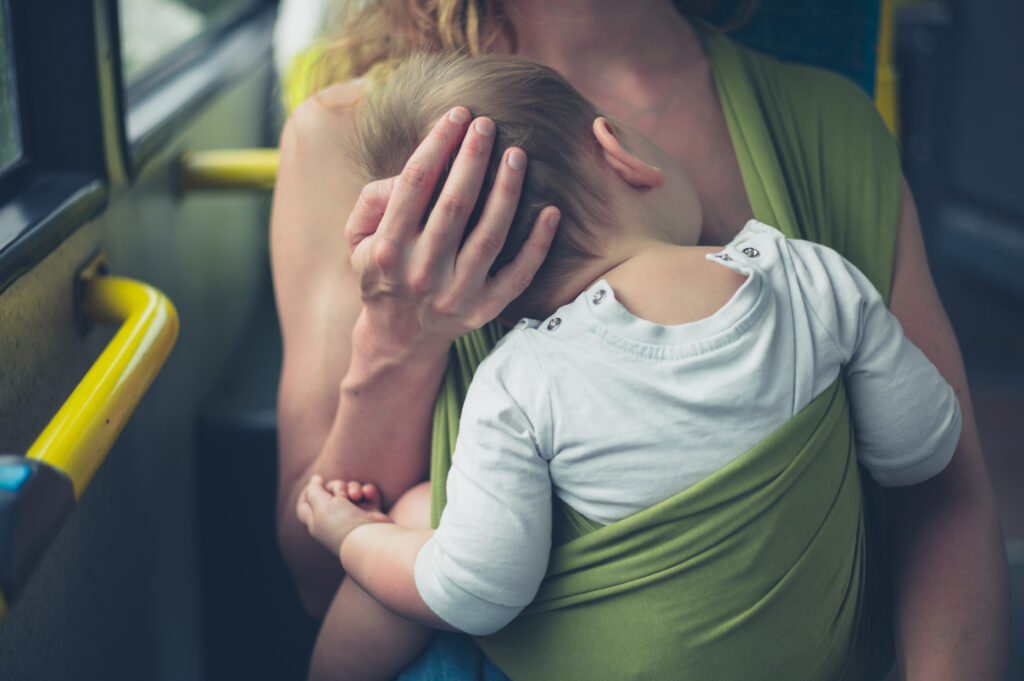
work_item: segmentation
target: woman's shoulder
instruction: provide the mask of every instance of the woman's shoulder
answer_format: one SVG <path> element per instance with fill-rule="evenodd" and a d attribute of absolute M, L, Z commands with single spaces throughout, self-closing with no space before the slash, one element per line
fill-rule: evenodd
<path fill-rule="evenodd" d="M 331 86 L 307 98 L 288 117 L 280 138 L 280 156 L 271 222 L 271 256 L 276 279 L 280 284 L 301 283 L 300 288 L 309 287 L 311 278 L 326 280 L 326 285 L 337 286 L 339 273 L 348 271 L 344 234 L 344 221 L 358 197 L 364 182 L 358 169 L 350 160 L 347 139 L 354 126 L 355 107 L 363 90 L 358 82 L 350 82 Z"/>
<path fill-rule="evenodd" d="M 301 102 L 289 115 L 284 127 L 281 138 L 281 150 L 283 154 L 292 151 L 302 150 L 314 153 L 325 148 L 325 142 L 334 141 L 342 142 L 354 126 L 356 109 L 364 91 L 363 83 L 359 80 L 333 84 L 311 95 Z"/>
<path fill-rule="evenodd" d="M 810 64 L 781 59 L 772 54 L 746 46 L 712 28 L 703 26 L 701 31 L 716 77 L 728 82 L 745 81 L 760 95 L 759 101 L 765 97 L 799 113 L 807 113 L 825 107 L 837 112 L 845 111 L 847 115 L 872 120 L 878 117 L 873 114 L 874 107 L 870 95 L 854 82 L 840 73 Z"/>
<path fill-rule="evenodd" d="M 789 92 L 791 100 L 798 100 L 805 103 L 803 110 L 825 124 L 847 127 L 853 125 L 889 136 L 882 119 L 871 96 L 858 85 L 844 75 L 824 68 L 794 62 L 780 62 L 780 84 Z"/>
<path fill-rule="evenodd" d="M 332 85 L 308 97 L 292 111 L 285 123 L 280 139 L 280 160 L 277 182 L 278 199 L 287 198 L 290 189 L 296 185 L 304 190 L 300 192 L 304 201 L 322 199 L 337 200 L 339 191 L 346 193 L 354 187 L 355 193 L 351 196 L 353 204 L 362 184 L 358 170 L 349 161 L 348 139 L 354 129 L 356 109 L 364 88 L 359 81 L 352 81 Z M 325 193 L 310 192 L 311 187 L 335 185 L 336 189 Z"/>

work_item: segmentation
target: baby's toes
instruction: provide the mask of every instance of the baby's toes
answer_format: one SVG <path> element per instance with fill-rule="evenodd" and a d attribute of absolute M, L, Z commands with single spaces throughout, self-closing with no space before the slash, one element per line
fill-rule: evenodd
<path fill-rule="evenodd" d="M 358 503 L 363 500 L 363 495 L 362 491 L 363 485 L 356 481 L 348 481 L 346 489 L 346 496 L 352 501 Z"/>
<path fill-rule="evenodd" d="M 379 489 L 372 483 L 366 483 L 361 486 L 361 491 L 362 499 L 366 508 L 376 510 L 380 510 L 381 506 L 381 497 Z"/>
<path fill-rule="evenodd" d="M 332 480 L 326 484 L 327 490 L 336 496 L 346 496 L 346 483 L 341 480 Z"/>

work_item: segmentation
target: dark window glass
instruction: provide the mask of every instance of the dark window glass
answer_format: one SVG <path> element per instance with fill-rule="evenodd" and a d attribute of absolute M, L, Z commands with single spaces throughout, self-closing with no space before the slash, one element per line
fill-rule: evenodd
<path fill-rule="evenodd" d="M 0 0 L 0 171 L 19 159 L 22 150 L 19 123 L 14 63 L 11 46 L 10 27 L 7 2 Z"/>

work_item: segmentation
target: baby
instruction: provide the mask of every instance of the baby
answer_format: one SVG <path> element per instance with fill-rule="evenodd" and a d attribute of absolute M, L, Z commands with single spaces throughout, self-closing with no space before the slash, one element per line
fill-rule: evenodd
<path fill-rule="evenodd" d="M 751 220 L 725 247 L 698 246 L 702 215 L 694 189 L 677 163 L 634 128 L 603 115 L 552 70 L 516 58 L 419 56 L 406 62 L 362 104 L 357 149 L 371 179 L 395 175 L 434 121 L 455 104 L 495 121 L 498 136 L 477 213 L 510 146 L 523 149 L 530 159 L 520 205 L 495 271 L 516 255 L 541 208 L 555 204 L 563 214 L 549 257 L 526 292 L 507 309 L 504 317 L 521 318 L 480 366 L 467 395 L 447 486 L 448 502 L 436 531 L 403 527 L 382 514 L 373 483 L 312 479 L 299 501 L 297 513 L 316 538 L 341 558 L 346 574 L 374 599 L 352 599 L 353 612 L 381 607 L 425 625 L 485 635 L 501 630 L 533 600 L 547 570 L 552 545 L 553 499 L 594 524 L 609 525 L 657 504 L 721 471 L 794 417 L 841 376 L 849 396 L 858 460 L 876 481 L 887 486 L 916 484 L 940 472 L 952 457 L 960 431 L 959 405 L 950 387 L 904 334 L 869 281 L 853 265 L 825 246 L 786 238 L 772 227 Z M 346 678 L 386 678 L 407 663 L 426 637 L 407 626 L 399 632 L 377 631 L 374 656 L 364 637 L 334 642 L 350 661 L 338 674 Z"/>

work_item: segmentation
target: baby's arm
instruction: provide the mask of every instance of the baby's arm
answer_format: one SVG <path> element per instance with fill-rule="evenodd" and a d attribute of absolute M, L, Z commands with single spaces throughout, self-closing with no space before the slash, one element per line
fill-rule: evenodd
<path fill-rule="evenodd" d="M 492 633 L 508 623 L 533 599 L 546 570 L 550 546 L 551 520 L 551 484 L 546 460 L 540 454 L 539 440 L 550 440 L 543 418 L 525 413 L 521 405 L 529 404 L 532 410 L 548 410 L 547 388 L 528 358 L 517 357 L 507 342 L 497 347 L 477 371 L 466 399 L 452 468 L 447 481 L 448 499 L 437 533 L 379 522 L 370 516 L 376 509 L 361 509 L 346 498 L 334 498 L 323 486 L 311 484 L 304 495 L 309 509 L 298 506 L 300 517 L 331 551 L 339 553 L 347 574 L 390 611 L 430 626 L 482 634 Z"/>
<path fill-rule="evenodd" d="M 320 476 L 314 475 L 300 495 L 296 510 L 299 519 L 307 528 L 312 536 L 340 558 L 347 574 L 380 603 L 397 614 L 435 628 L 450 628 L 425 605 L 417 592 L 413 575 L 416 556 L 423 545 L 433 534 L 432 530 L 414 530 L 394 524 L 380 509 L 380 493 L 374 484 L 335 480 L 325 484 Z"/>
<path fill-rule="evenodd" d="M 415 584 L 414 569 L 417 556 L 422 547 L 434 534 L 434 530 L 413 530 L 394 524 L 373 523 L 360 526 L 353 530 L 341 545 L 340 555 L 345 572 L 381 604 L 396 614 L 437 629 L 456 630 L 434 613 L 423 601 Z"/>
<path fill-rule="evenodd" d="M 802 278 L 815 316 L 826 329 L 842 358 L 844 378 L 850 402 L 858 457 L 876 481 L 887 487 L 914 485 L 937 475 L 949 463 L 959 438 L 961 423 L 959 403 L 951 387 L 928 359 L 905 335 L 900 324 L 865 275 L 836 252 L 819 245 L 790 241 L 798 255 L 813 256 L 804 258 Z"/>

